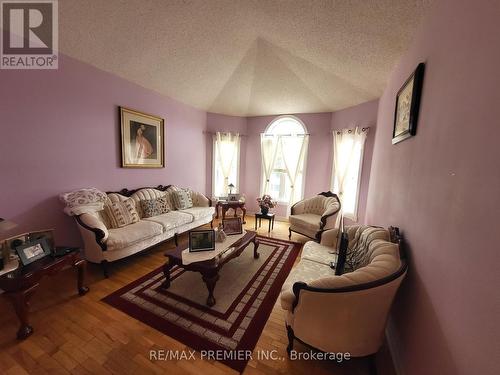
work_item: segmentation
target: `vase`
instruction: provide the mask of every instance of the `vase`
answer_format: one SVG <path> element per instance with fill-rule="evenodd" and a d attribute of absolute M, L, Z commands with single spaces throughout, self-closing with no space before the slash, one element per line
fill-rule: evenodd
<path fill-rule="evenodd" d="M 269 211 L 269 208 L 261 206 L 260 209 L 261 207 L 261 212 L 263 215 L 267 215 Z"/>

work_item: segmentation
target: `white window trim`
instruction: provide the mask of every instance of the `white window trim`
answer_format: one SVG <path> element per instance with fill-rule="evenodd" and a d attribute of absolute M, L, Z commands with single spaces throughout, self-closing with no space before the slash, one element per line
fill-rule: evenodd
<path fill-rule="evenodd" d="M 308 129 L 303 121 L 299 118 L 293 115 L 280 115 L 272 120 L 265 128 L 264 134 L 267 134 L 270 128 L 277 122 L 285 118 L 290 118 L 296 121 L 301 124 L 304 130 L 304 135 L 309 135 Z M 305 195 L 305 191 L 308 160 L 308 153 L 309 147 L 307 147 L 304 154 L 302 183 L 301 194 L 300 199 L 303 199 Z M 263 193 L 262 189 L 264 184 L 264 178 L 262 169 L 262 165 L 261 163 L 260 179 L 260 183 L 259 188 L 261 197 Z M 277 199 L 277 204 L 281 206 L 288 206 L 290 201 L 284 201 Z M 262 155 L 259 156 L 262 158 Z"/>

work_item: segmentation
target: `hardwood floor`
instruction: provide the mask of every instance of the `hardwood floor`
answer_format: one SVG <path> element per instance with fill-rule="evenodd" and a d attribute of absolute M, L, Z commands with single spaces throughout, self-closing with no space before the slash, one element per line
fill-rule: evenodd
<path fill-rule="evenodd" d="M 30 319 L 35 331 L 31 337 L 23 341 L 15 340 L 18 323 L 11 304 L 3 297 L 0 306 L 0 374 L 146 374 L 150 373 L 187 374 L 230 374 L 238 373 L 217 361 L 200 359 L 194 360 L 149 361 L 149 352 L 154 349 L 177 350 L 190 349 L 181 343 L 127 315 L 101 302 L 102 298 L 119 288 L 135 280 L 164 263 L 163 251 L 174 246 L 172 240 L 147 252 L 110 265 L 110 278 L 104 279 L 99 266 L 90 264 L 87 271 L 87 283 L 91 292 L 80 298 L 76 292 L 76 280 L 72 270 L 68 269 L 53 277 L 44 279 L 32 298 Z M 243 373 L 253 375 L 283 373 L 290 374 L 303 374 L 307 373 L 345 375 L 368 374 L 368 365 L 365 360 L 356 359 L 339 364 L 322 361 L 292 361 L 287 358 L 285 349 L 287 342 L 282 309 L 277 302 L 258 342 L 251 360 Z M 271 237 L 288 239 L 288 224 L 276 221 Z M 257 359 L 257 353 L 264 350 L 275 350 L 283 360 Z M 246 228 L 253 231 L 255 219 L 247 216 Z M 307 238 L 293 233 L 292 240 L 305 243 Z M 267 235 L 267 223 L 263 222 L 258 234 Z M 303 346 L 296 344 L 296 351 L 309 350 Z"/>

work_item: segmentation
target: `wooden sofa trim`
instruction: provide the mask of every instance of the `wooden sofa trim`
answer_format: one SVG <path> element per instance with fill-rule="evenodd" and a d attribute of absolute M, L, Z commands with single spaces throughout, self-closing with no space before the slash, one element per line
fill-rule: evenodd
<path fill-rule="evenodd" d="M 312 287 L 303 282 L 298 282 L 294 283 L 292 288 L 295 299 L 292 305 L 292 314 L 299 301 L 300 291 L 302 290 L 321 293 L 338 293 L 353 292 L 378 287 L 389 283 L 397 279 L 407 271 L 408 265 L 402 246 L 402 238 L 399 233 L 399 228 L 390 226 L 388 229 L 391 242 L 398 244 L 400 258 L 402 263 L 399 269 L 393 273 L 380 279 L 379 279 L 364 283 L 335 288 L 324 288 Z"/>
<path fill-rule="evenodd" d="M 102 241 L 105 236 L 105 234 L 101 229 L 92 227 L 89 226 L 82 221 L 79 215 L 76 215 L 75 218 L 78 224 L 84 228 L 85 229 L 90 231 L 94 233 L 97 244 L 101 247 L 102 251 L 107 251 L 107 245 L 104 243 Z"/>
<path fill-rule="evenodd" d="M 324 226 L 325 227 L 328 217 L 336 215 L 341 209 L 341 204 L 340 200 L 336 194 L 331 192 L 332 191 L 328 191 L 326 192 L 322 192 L 318 194 L 326 197 L 335 197 L 337 200 L 339 204 L 339 209 L 334 212 L 328 215 L 322 216 L 321 219 L 320 230 L 323 230 Z"/>
<path fill-rule="evenodd" d="M 141 190 L 146 189 L 153 189 L 161 191 L 165 191 L 174 185 L 159 185 L 155 187 L 140 187 L 135 189 L 129 190 L 128 188 L 124 188 L 119 191 L 109 191 L 105 193 L 107 194 L 119 194 L 128 197 L 130 197 L 135 193 Z M 212 200 L 208 197 L 202 193 L 198 193 L 203 195 L 209 202 L 209 207 L 213 206 L 212 205 Z"/>
<path fill-rule="evenodd" d="M 341 210 L 341 204 L 340 200 L 336 194 L 330 191 L 326 191 L 328 192 L 322 192 L 317 194 L 317 195 L 321 195 L 327 197 L 336 197 L 336 198 L 339 203 L 339 209 L 332 213 L 328 215 L 322 216 L 320 220 L 320 230 L 316 233 L 315 237 L 313 237 L 289 228 L 289 238 L 291 238 L 291 233 L 294 232 L 303 235 L 316 241 L 321 241 L 321 236 L 324 231 L 323 228 L 325 227 L 328 217 L 335 215 Z M 291 215 L 295 214 L 294 213 L 294 208 L 297 204 L 301 202 L 302 200 L 293 205 L 291 208 Z"/>

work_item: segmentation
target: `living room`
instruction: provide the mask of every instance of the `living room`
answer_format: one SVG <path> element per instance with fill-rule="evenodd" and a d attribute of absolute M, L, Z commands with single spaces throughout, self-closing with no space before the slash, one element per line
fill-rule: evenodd
<path fill-rule="evenodd" d="M 5 374 L 72 373 L 142 373 L 347 374 L 493 374 L 498 372 L 499 303 L 496 288 L 499 283 L 496 224 L 500 213 L 500 175 L 496 142 L 500 95 L 496 89 L 500 53 L 498 49 L 500 2 L 484 0 L 318 1 L 70 1 L 1 1 L 2 41 L 0 61 L 0 167 L 2 184 L 0 205 L 1 295 L 0 372 Z"/>

